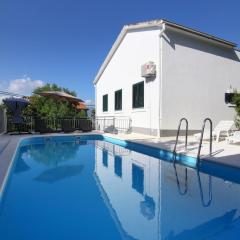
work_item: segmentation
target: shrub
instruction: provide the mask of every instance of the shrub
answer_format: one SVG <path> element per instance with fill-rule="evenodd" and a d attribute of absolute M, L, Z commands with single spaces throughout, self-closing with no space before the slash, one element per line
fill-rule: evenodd
<path fill-rule="evenodd" d="M 235 106 L 236 115 L 235 118 L 235 124 L 238 129 L 240 129 L 240 95 L 239 93 L 235 93 L 233 98 L 233 102 Z"/>

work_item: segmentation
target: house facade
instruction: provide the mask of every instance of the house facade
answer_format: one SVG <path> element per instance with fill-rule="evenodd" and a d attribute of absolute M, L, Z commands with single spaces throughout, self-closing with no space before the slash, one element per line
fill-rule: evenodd
<path fill-rule="evenodd" d="M 97 129 L 106 130 L 120 130 L 158 136 L 168 136 L 175 135 L 179 120 L 183 117 L 187 118 L 189 122 L 189 128 L 192 133 L 200 130 L 204 117 L 210 117 L 215 125 L 221 120 L 234 120 L 234 108 L 225 103 L 225 93 L 232 89 L 240 89 L 240 53 L 236 48 L 236 44 L 165 20 L 157 20 L 133 25 L 128 25 L 124 27 L 102 65 L 94 81 L 95 91 Z M 144 73 L 143 68 L 154 67 L 150 75 Z"/>

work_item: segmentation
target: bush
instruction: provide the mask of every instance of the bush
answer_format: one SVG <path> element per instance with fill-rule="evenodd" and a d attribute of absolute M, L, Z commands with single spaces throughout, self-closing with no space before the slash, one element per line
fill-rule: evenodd
<path fill-rule="evenodd" d="M 52 98 L 53 97 L 42 96 L 38 95 L 38 93 L 46 91 L 61 91 L 65 92 L 74 96 L 76 96 L 76 93 L 65 88 L 60 87 L 55 84 L 46 84 L 45 86 L 35 89 L 34 93 L 30 98 L 29 96 L 29 101 L 30 103 L 26 109 L 24 109 L 24 115 L 40 117 L 53 118 L 59 118 L 80 117 L 85 117 L 85 112 L 83 111 L 77 112 L 75 108 L 72 104 L 65 100 L 61 100 Z"/>
<path fill-rule="evenodd" d="M 233 98 L 233 102 L 235 106 L 236 115 L 235 118 L 235 124 L 238 129 L 240 129 L 240 95 L 239 93 L 235 93 Z"/>

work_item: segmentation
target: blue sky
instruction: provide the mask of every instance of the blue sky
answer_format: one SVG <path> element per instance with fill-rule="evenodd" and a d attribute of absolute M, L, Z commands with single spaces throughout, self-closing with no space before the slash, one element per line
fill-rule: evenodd
<path fill-rule="evenodd" d="M 26 94 L 30 94 L 33 88 L 47 82 L 55 83 L 76 91 L 79 97 L 85 100 L 94 100 L 94 93 L 93 80 L 100 66 L 120 31 L 123 25 L 141 21 L 164 18 L 226 39 L 240 44 L 240 0 L 220 0 L 209 0 L 168 0 L 163 1 L 159 0 L 123 0 L 119 1 L 93 0 L 82 1 L 78 0 L 0 0 L 0 90 L 8 90 Z"/>

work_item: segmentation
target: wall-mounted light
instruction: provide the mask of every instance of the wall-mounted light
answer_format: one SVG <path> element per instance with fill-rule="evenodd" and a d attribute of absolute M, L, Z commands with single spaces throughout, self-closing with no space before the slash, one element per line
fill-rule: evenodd
<path fill-rule="evenodd" d="M 232 88 L 231 84 L 230 87 L 225 93 L 225 103 L 228 104 L 229 107 L 235 107 L 235 105 L 233 99 L 235 94 L 237 94 L 237 90 Z"/>

